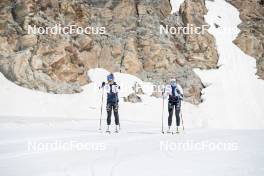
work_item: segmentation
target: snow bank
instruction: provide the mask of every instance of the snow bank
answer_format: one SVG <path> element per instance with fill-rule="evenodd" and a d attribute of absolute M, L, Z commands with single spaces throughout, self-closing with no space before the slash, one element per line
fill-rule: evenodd
<path fill-rule="evenodd" d="M 10 118 L 14 117 L 33 118 L 45 118 L 45 119 L 49 118 L 54 119 L 58 118 L 73 119 L 99 119 L 100 115 L 101 100 L 102 92 L 99 87 L 103 81 L 106 81 L 106 77 L 109 73 L 108 71 L 99 68 L 97 69 L 92 69 L 88 72 L 89 76 L 93 82 L 88 85 L 83 87 L 84 91 L 82 93 L 70 95 L 55 95 L 27 89 L 19 86 L 9 81 L 0 73 L 0 98 L 1 96 L 0 105 L 1 109 L 0 112 L 0 116 L 2 119 L 6 117 Z M 158 127 L 161 121 L 162 109 L 162 99 L 149 96 L 153 90 L 151 84 L 143 81 L 136 77 L 128 74 L 118 73 L 114 73 L 116 81 L 121 87 L 120 98 L 120 116 L 121 120 L 136 121 L 140 122 L 140 121 L 157 123 Z M 124 102 L 122 98 L 135 91 L 131 88 L 136 84 L 134 83 L 138 83 L 146 94 L 141 96 L 143 102 L 134 104 Z M 186 127 L 196 127 L 201 125 L 190 118 L 194 117 L 190 108 L 184 109 L 186 115 Z M 164 105 L 165 109 L 164 117 L 167 118 L 167 105 L 166 101 Z M 195 106 L 187 104 L 186 107 L 191 107 L 195 110 Z M 106 114 L 104 110 L 103 117 L 105 120 Z M 105 98 L 103 104 L 103 109 L 105 109 Z M 166 124 L 166 119 L 164 123 Z"/>
<path fill-rule="evenodd" d="M 204 90 L 204 96 L 205 102 L 199 106 L 199 118 L 206 118 L 207 120 L 208 126 L 212 127 L 231 128 L 264 128 L 264 111 L 263 107 L 264 103 L 264 81 L 259 79 L 255 74 L 256 70 L 255 59 L 245 54 L 232 42 L 238 34 L 239 30 L 237 27 L 241 22 L 239 18 L 239 13 L 237 9 L 228 3 L 222 0 L 217 0 L 214 2 L 206 1 L 206 5 L 209 11 L 206 17 L 206 21 L 211 25 L 209 32 L 214 35 L 220 57 L 219 61 L 220 69 L 207 71 L 196 70 L 196 71 L 204 83 L 211 85 Z M 220 28 L 216 28 L 214 24 L 220 25 Z"/>
<path fill-rule="evenodd" d="M 83 87 L 84 91 L 82 93 L 70 95 L 62 95 L 50 94 L 37 91 L 30 90 L 19 86 L 9 81 L 0 73 L 0 98 L 0 105 L 1 109 L 0 112 L 0 116 L 10 116 L 33 117 L 50 117 L 73 118 L 98 118 L 101 101 L 101 92 L 99 89 L 99 87 L 103 81 L 106 81 L 106 75 L 110 73 L 103 69 L 93 69 L 89 71 L 89 75 L 93 83 Z M 126 85 L 127 91 L 123 91 L 121 96 L 125 96 L 132 92 L 132 86 L 136 82 L 142 83 L 142 81 L 135 77 L 130 75 L 124 74 L 115 74 L 117 81 L 125 85 Z"/>
<path fill-rule="evenodd" d="M 179 11 L 180 5 L 185 1 L 183 0 L 170 0 L 170 1 L 172 8 L 171 14 L 172 14 Z"/>
<path fill-rule="evenodd" d="M 73 118 L 77 117 L 82 118 L 89 116 L 93 116 L 95 111 L 94 106 L 95 109 L 96 104 L 92 104 L 92 100 L 98 101 L 97 95 L 85 91 L 79 94 L 69 95 L 62 95 L 50 94 L 37 91 L 30 90 L 16 85 L 8 80 L 0 73 L 0 108 L 0 116 L 8 116 L 31 117 L 49 117 L 51 118 L 56 117 Z M 84 87 L 84 89 L 91 89 L 94 85 L 89 85 Z"/>

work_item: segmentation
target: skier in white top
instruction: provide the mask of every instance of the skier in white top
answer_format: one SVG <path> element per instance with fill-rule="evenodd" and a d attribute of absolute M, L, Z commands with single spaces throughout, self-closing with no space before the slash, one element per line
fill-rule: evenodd
<path fill-rule="evenodd" d="M 182 89 L 180 85 L 177 85 L 176 79 L 171 79 L 170 81 L 170 85 L 167 85 L 164 92 L 165 96 L 169 95 L 168 102 L 168 110 L 169 114 L 168 119 L 168 133 L 171 133 L 171 129 L 173 113 L 174 109 L 175 109 L 176 120 L 177 132 L 176 130 L 177 134 L 179 132 L 180 120 L 181 102 L 183 99 L 183 93 Z"/>
<path fill-rule="evenodd" d="M 118 126 L 120 127 L 119 121 L 118 104 L 119 102 L 118 93 L 120 89 L 120 86 L 117 85 L 115 81 L 114 83 L 114 76 L 112 73 L 108 75 L 107 78 L 108 83 L 103 82 L 102 84 L 102 88 L 103 88 L 106 90 L 107 94 L 107 103 L 106 107 L 107 113 L 107 123 L 108 127 L 107 128 L 107 132 L 111 132 L 109 130 L 109 126 L 111 125 L 111 121 L 112 111 L 114 111 L 115 122 L 116 128 L 116 132 L 118 132 Z"/>

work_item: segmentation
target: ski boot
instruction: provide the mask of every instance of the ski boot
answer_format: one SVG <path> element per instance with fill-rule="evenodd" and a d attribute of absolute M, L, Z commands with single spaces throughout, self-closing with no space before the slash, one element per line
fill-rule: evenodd
<path fill-rule="evenodd" d="M 177 134 L 180 133 L 179 128 L 179 126 L 176 127 L 176 132 Z"/>
<path fill-rule="evenodd" d="M 115 132 L 116 133 L 120 132 L 119 131 L 118 125 L 116 125 Z"/>
<path fill-rule="evenodd" d="M 109 128 L 109 124 L 106 131 L 106 133 L 111 133 Z"/>
<path fill-rule="evenodd" d="M 172 132 L 171 130 L 171 126 L 169 126 L 167 132 L 169 134 L 173 133 Z"/>

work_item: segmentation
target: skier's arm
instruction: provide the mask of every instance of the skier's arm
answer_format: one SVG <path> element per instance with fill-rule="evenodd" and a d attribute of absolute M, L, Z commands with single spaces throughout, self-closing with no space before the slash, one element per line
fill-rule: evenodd
<path fill-rule="evenodd" d="M 118 83 L 114 82 L 113 84 L 115 87 L 115 92 L 117 99 L 117 104 L 119 101 L 118 95 L 120 88 L 120 86 L 116 84 Z"/>
<path fill-rule="evenodd" d="M 183 95 L 179 90 L 178 92 L 179 96 L 182 101 L 183 99 Z"/>
<path fill-rule="evenodd" d="M 178 89 L 178 93 L 181 99 L 182 100 L 183 100 L 183 96 L 184 96 L 182 87 L 179 85 L 177 85 Z"/>
<path fill-rule="evenodd" d="M 119 92 L 120 88 L 119 84 L 118 86 L 116 82 L 115 82 L 112 84 L 116 86 L 116 88 L 117 94 Z"/>
<path fill-rule="evenodd" d="M 105 88 L 106 83 L 104 82 L 103 81 L 101 86 L 99 86 L 99 89 L 104 88 Z"/>
<path fill-rule="evenodd" d="M 167 98 L 170 93 L 169 94 L 170 90 L 169 86 L 166 86 L 163 90 L 162 94 L 164 98 Z"/>

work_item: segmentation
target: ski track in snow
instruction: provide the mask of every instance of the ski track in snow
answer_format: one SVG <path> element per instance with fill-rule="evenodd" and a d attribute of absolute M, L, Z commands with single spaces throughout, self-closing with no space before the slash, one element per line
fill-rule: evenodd
<path fill-rule="evenodd" d="M 255 142 L 255 139 L 264 137 L 263 130 L 207 130 L 203 129 L 197 130 L 189 130 L 182 134 L 178 135 L 173 135 L 169 134 L 163 135 L 159 134 L 158 128 L 155 135 L 146 135 L 130 134 L 122 130 L 120 134 L 92 134 L 89 132 L 77 135 L 80 132 L 74 131 L 78 127 L 82 130 L 86 129 L 78 126 L 70 127 L 70 122 L 65 128 L 72 128 L 71 132 L 65 134 L 64 128 L 56 129 L 53 133 L 66 135 L 63 137 L 57 136 L 57 137 L 34 139 L 34 133 L 39 133 L 49 131 L 50 126 L 42 126 L 42 129 L 29 130 L 25 127 L 16 130 L 22 135 L 17 137 L 24 139 L 24 144 L 22 142 L 5 145 L 0 144 L 0 173 L 7 175 L 32 175 L 36 176 L 41 175 L 79 175 L 97 176 L 110 175 L 116 176 L 127 175 L 169 175 L 177 171 L 178 174 L 191 175 L 196 175 L 196 173 L 200 173 L 204 175 L 222 175 L 228 173 L 227 175 L 261 175 L 263 172 L 260 161 L 264 158 L 263 150 L 264 142 Z M 65 142 L 73 140 L 85 142 L 101 142 L 106 144 L 106 151 L 53 151 L 33 153 L 27 153 L 26 141 L 31 139 L 40 142 L 51 142 L 56 140 L 60 140 Z M 160 150 L 160 141 L 167 141 L 176 143 L 190 141 L 203 142 L 201 141 L 220 142 L 237 142 L 239 146 L 239 151 L 175 151 L 171 150 L 165 151 Z M 92 130 L 96 123 L 88 123 L 85 127 Z M 129 128 L 135 124 L 123 124 Z M 220 168 L 224 172 L 213 173 Z M 5 134 L 1 133 L 1 137 Z M 146 128 L 150 127 L 147 124 Z"/>

